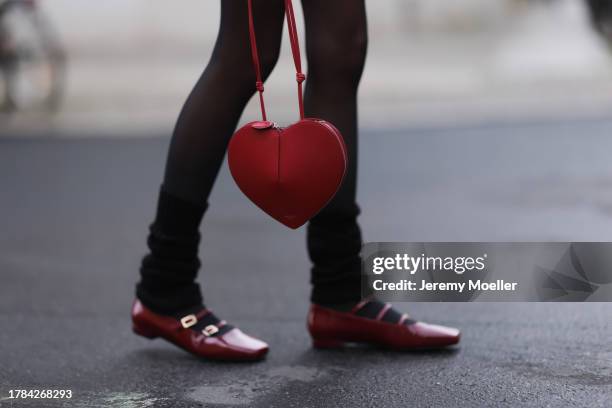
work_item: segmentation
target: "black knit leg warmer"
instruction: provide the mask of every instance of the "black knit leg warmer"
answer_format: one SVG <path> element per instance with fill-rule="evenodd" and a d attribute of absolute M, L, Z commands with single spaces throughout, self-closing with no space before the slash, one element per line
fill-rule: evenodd
<path fill-rule="evenodd" d="M 170 314 L 202 304 L 203 301 L 199 286 L 195 281 L 200 264 L 198 256 L 198 248 L 200 239 L 199 226 L 207 206 L 201 207 L 167 193 L 163 189 L 160 193 L 155 221 L 150 227 L 150 231 L 147 242 L 150 252 L 143 258 L 140 269 L 141 279 L 136 288 L 136 296 L 148 308 L 158 313 Z"/>
<path fill-rule="evenodd" d="M 308 225 L 307 236 L 308 252 L 313 265 L 311 271 L 311 281 L 312 287 L 311 302 L 324 306 L 337 308 L 338 305 L 355 304 L 361 299 L 361 261 L 360 254 L 362 242 L 361 231 L 356 219 L 359 213 L 359 208 L 355 205 L 348 209 L 336 210 L 331 211 L 327 209 L 312 219 Z"/>

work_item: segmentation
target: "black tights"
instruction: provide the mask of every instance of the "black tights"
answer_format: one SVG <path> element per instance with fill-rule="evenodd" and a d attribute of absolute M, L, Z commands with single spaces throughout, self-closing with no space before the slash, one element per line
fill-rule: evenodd
<path fill-rule="evenodd" d="M 179 116 L 170 145 L 157 215 L 149 237 L 150 254 L 144 259 L 137 294 L 144 303 L 159 310 L 175 309 L 201 300 L 197 286 L 193 282 L 199 263 L 197 259 L 197 230 L 210 193 L 224 157 L 228 142 L 236 127 L 246 104 L 255 92 L 255 77 L 251 62 L 246 1 L 222 0 L 220 27 L 217 40 L 209 63 L 190 94 Z M 313 289 L 311 300 L 322 305 L 357 301 L 360 296 L 360 257 L 361 234 L 356 219 L 360 210 L 355 202 L 357 161 L 357 90 L 365 60 L 367 41 L 366 15 L 364 0 L 303 0 L 308 68 L 304 99 L 306 116 L 324 119 L 334 124 L 344 136 L 349 155 L 349 167 L 342 186 L 334 198 L 308 225 L 308 252 L 313 263 L 312 278 Z M 284 9 L 283 0 L 253 0 L 255 26 L 263 76 L 267 78 L 277 62 L 283 35 Z"/>

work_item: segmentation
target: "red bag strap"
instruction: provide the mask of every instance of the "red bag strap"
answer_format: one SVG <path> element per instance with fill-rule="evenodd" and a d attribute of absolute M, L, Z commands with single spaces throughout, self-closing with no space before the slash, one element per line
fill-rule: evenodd
<path fill-rule="evenodd" d="M 262 115 L 262 120 L 267 122 L 264 99 L 263 95 L 264 89 L 261 73 L 259 58 L 257 50 L 256 38 L 253 18 L 252 5 L 252 0 L 248 0 L 249 33 L 250 39 L 250 43 L 253 65 L 255 71 L 256 77 L 256 88 L 259 94 L 260 104 Z"/>
<path fill-rule="evenodd" d="M 302 71 L 299 42 L 294 12 L 292 4 L 292 0 L 285 0 L 285 11 L 291 47 L 296 73 L 296 79 L 298 86 L 298 102 L 300 119 L 304 119 L 303 92 L 303 88 L 302 84 L 306 77 Z M 247 0 L 248 5 L 249 31 L 250 43 L 253 65 L 256 76 L 256 88 L 259 94 L 260 104 L 262 115 L 262 120 L 267 121 L 264 98 L 263 95 L 264 89 L 261 72 L 259 57 L 257 49 L 255 29 L 254 24 L 253 17 L 252 0 Z"/>
<path fill-rule="evenodd" d="M 298 92 L 298 100 L 300 119 L 304 119 L 303 92 L 302 84 L 306 77 L 302 71 L 301 62 L 299 41 L 293 8 L 291 0 L 285 0 L 285 9 L 289 35 L 294 63 L 296 71 L 296 77 Z"/>

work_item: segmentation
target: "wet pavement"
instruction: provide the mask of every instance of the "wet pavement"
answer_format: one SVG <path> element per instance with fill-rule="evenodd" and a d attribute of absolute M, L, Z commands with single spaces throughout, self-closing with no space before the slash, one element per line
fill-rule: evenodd
<path fill-rule="evenodd" d="M 612 306 L 605 304 L 398 304 L 420 319 L 458 326 L 464 331 L 461 346 L 453 350 L 423 353 L 395 353 L 374 349 L 354 348 L 341 351 L 312 350 L 305 328 L 308 290 L 308 264 L 304 249 L 304 230 L 292 231 L 272 221 L 242 197 L 224 166 L 203 225 L 201 280 L 207 303 L 222 317 L 269 342 L 272 351 L 265 361 L 253 364 L 217 363 L 197 359 L 158 340 L 151 341 L 132 335 L 128 316 L 140 256 L 145 252 L 145 229 L 151 220 L 168 140 L 164 138 L 117 138 L 61 139 L 44 134 L 0 139 L 0 274 L 0 406 L 158 407 L 183 406 L 327 407 L 342 406 L 608 406 L 612 396 Z M 365 239 L 369 241 L 608 240 L 612 239 L 612 118 L 550 122 L 494 123 L 474 126 L 363 130 L 359 191 Z M 8 390 L 17 388 L 72 389 L 71 401 L 9 401 Z"/>

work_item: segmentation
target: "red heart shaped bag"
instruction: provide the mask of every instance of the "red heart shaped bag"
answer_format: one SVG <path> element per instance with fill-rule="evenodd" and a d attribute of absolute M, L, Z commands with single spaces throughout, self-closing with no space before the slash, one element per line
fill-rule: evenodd
<path fill-rule="evenodd" d="M 263 86 L 256 43 L 251 0 L 248 0 L 249 28 L 251 48 L 263 120 L 251 122 L 241 128 L 233 135 L 228 148 L 228 160 L 231 173 L 240 190 L 255 204 L 272 217 L 290 228 L 298 228 L 319 212 L 333 197 L 341 185 L 346 170 L 347 160 L 346 148 L 341 134 L 332 124 L 321 119 L 305 118 L 302 97 L 302 83 L 305 77 L 301 70 L 299 43 L 291 0 L 285 0 L 285 9 L 292 52 L 297 74 L 300 120 L 290 126 L 282 128 L 267 120 L 263 95 Z"/>

